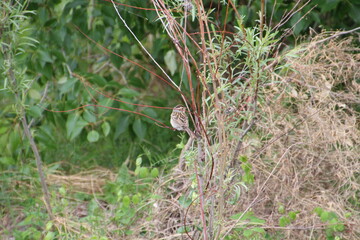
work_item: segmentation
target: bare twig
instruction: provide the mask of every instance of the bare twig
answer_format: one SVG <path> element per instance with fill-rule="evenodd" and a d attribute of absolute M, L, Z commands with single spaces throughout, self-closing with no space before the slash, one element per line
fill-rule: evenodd
<path fill-rule="evenodd" d="M 21 120 L 25 134 L 27 137 L 30 143 L 30 145 L 34 154 L 38 171 L 42 188 L 42 189 L 44 196 L 45 204 L 46 208 L 51 220 L 55 219 L 54 218 L 54 215 L 53 215 L 51 206 L 50 201 L 49 193 L 46 182 L 45 177 L 43 170 L 41 157 L 38 150 L 37 146 L 27 124 L 26 117 L 25 113 L 24 113 L 21 119 Z"/>
<path fill-rule="evenodd" d="M 126 22 L 121 15 L 113 0 L 111 0 L 111 1 L 116 12 L 118 16 L 123 23 L 127 29 L 132 35 L 136 41 L 137 41 L 140 46 L 150 58 L 155 64 L 163 73 L 167 78 L 176 88 L 180 90 L 179 86 L 176 84 L 166 72 L 152 56 L 137 37 L 131 29 L 127 24 Z"/>
<path fill-rule="evenodd" d="M 295 14 L 303 9 L 311 0 L 308 0 L 305 4 L 295 11 L 295 9 L 297 6 L 301 1 L 302 0 L 298 0 L 294 7 L 293 7 L 289 13 L 285 15 L 286 16 L 282 18 L 280 22 L 276 25 L 274 29 L 276 30 L 280 28 L 282 26 L 287 22 L 288 22 L 291 17 Z"/>
<path fill-rule="evenodd" d="M 265 0 L 261 0 L 261 4 L 260 19 L 260 39 L 262 39 L 263 35 L 264 24 L 265 18 Z"/>
<path fill-rule="evenodd" d="M 282 39 L 282 38 L 286 36 L 295 28 L 297 24 L 305 18 L 317 5 L 315 5 L 302 16 L 301 16 L 300 20 L 299 18 L 295 24 L 293 24 L 293 26 L 291 28 L 284 32 L 280 38 Z"/>
<path fill-rule="evenodd" d="M 357 28 L 350 30 L 336 33 L 332 35 L 331 36 L 321 40 L 311 43 L 313 45 L 315 45 L 329 40 L 337 37 L 343 35 L 347 34 L 360 30 L 360 27 L 357 27 Z"/>
<path fill-rule="evenodd" d="M 50 202 L 50 197 L 46 182 L 45 177 L 43 170 L 41 157 L 38 150 L 37 146 L 32 135 L 30 131 L 29 125 L 27 124 L 26 115 L 24 110 L 22 106 L 21 109 L 21 116 L 20 116 L 24 132 L 30 143 L 30 145 L 34 154 L 41 185 L 44 196 L 45 205 L 50 218 L 52 221 L 54 218 Z M 8 72 L 8 73 L 12 86 L 15 90 L 16 86 L 16 80 L 14 72 L 11 66 Z M 17 102 L 21 102 L 21 100 L 19 96 L 19 93 L 15 92 L 14 94 L 17 101 Z M 11 61 L 11 59 L 10 54 L 4 54 L 8 57 L 6 58 Z"/>

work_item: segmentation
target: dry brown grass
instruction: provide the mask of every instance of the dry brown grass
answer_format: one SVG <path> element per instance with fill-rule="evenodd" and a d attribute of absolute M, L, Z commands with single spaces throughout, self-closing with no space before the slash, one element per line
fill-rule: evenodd
<path fill-rule="evenodd" d="M 50 185 L 66 186 L 67 189 L 70 189 L 70 191 L 78 192 L 82 192 L 90 194 L 104 194 L 102 189 L 104 185 L 105 185 L 107 181 L 114 181 L 116 178 L 116 174 L 111 171 L 107 169 L 101 168 L 97 168 L 91 170 L 79 172 L 79 173 L 72 175 L 50 174 L 47 175 L 47 183 Z"/>
<path fill-rule="evenodd" d="M 253 133 L 249 134 L 244 143 L 246 147 L 242 154 L 255 157 L 250 158 L 255 178 L 255 182 L 246 193 L 242 194 L 239 203 L 234 206 L 226 204 L 226 216 L 247 210 L 249 206 L 257 217 L 267 220 L 264 229 L 274 236 L 276 231 L 279 239 L 325 239 L 326 224 L 314 213 L 314 207 L 320 207 L 326 211 L 335 212 L 339 219 L 345 226 L 345 231 L 336 234 L 343 239 L 360 239 L 359 195 L 360 191 L 360 118 L 359 114 L 360 102 L 360 49 L 355 47 L 352 38 L 341 40 L 332 40 L 316 44 L 319 39 L 323 39 L 326 35 L 319 35 L 308 44 L 300 46 L 297 52 L 301 57 L 285 59 L 292 69 L 285 73 L 272 74 L 273 82 L 282 82 L 267 87 L 265 101 L 259 106 L 261 114 Z M 152 239 L 182 239 L 176 231 L 183 223 L 184 209 L 179 206 L 179 192 L 164 180 L 164 185 L 158 193 L 165 197 L 154 205 L 154 221 L 148 225 L 149 232 L 156 233 Z M 285 212 L 298 211 L 297 220 L 285 227 L 279 227 L 279 217 L 286 215 L 277 211 L 280 205 L 285 206 Z M 174 173 L 171 177 L 178 185 L 190 185 L 189 178 Z M 189 223 L 193 221 L 199 223 L 199 211 L 192 206 L 187 217 Z M 234 222 L 227 221 L 222 232 L 231 231 Z M 260 153 L 259 149 L 279 136 L 283 136 L 268 146 Z M 232 191 L 231 185 L 227 191 Z M 345 216 L 350 213 L 351 217 Z"/>
<path fill-rule="evenodd" d="M 339 41 L 333 40 L 325 44 L 315 45 L 311 43 L 301 46 L 300 58 L 287 59 L 294 71 L 290 71 L 284 76 L 274 76 L 274 80 L 281 80 L 284 88 L 279 86 L 270 88 L 267 94 L 267 100 L 269 104 L 262 104 L 263 119 L 258 126 L 258 136 L 278 135 L 296 126 L 295 130 L 283 137 L 267 148 L 265 152 L 252 161 L 255 167 L 256 185 L 242 201 L 242 205 L 247 206 L 258 193 L 263 200 L 253 208 L 258 216 L 265 218 L 270 229 L 277 225 L 280 215 L 277 210 L 279 204 L 285 205 L 287 211 L 301 211 L 298 219 L 285 232 L 286 239 L 320 239 L 324 237 L 323 224 L 317 215 L 312 212 L 315 207 L 320 207 L 327 211 L 334 211 L 346 225 L 346 230 L 339 235 L 347 239 L 359 239 L 360 234 L 359 201 L 360 181 L 358 174 L 360 170 L 360 119 L 359 115 L 360 97 L 359 85 L 360 71 L 360 49 L 352 48 L 352 38 Z M 263 192 L 259 192 L 260 187 L 278 161 L 281 161 L 274 174 L 267 183 Z M 346 218 L 344 213 L 351 213 L 352 217 Z M 285 153 L 283 160 L 279 157 Z M 314 42 L 323 36 L 318 36 Z"/>

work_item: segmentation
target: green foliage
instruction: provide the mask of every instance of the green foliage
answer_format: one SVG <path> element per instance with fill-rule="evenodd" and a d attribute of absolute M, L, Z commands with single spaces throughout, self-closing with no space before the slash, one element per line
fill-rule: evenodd
<path fill-rule="evenodd" d="M 4 106 L 0 111 L 0 144 L 0 169 L 4 169 L 8 170 L 13 169 L 18 165 L 20 159 L 28 154 L 29 150 L 29 145 L 27 145 L 27 141 L 23 139 L 23 133 L 19 118 L 24 118 L 26 115 L 27 106 L 33 104 L 34 100 L 38 100 L 40 95 L 34 86 L 34 76 L 26 74 L 27 69 L 26 62 L 28 55 L 27 49 L 37 46 L 38 41 L 30 36 L 30 32 L 31 28 L 28 23 L 29 17 L 35 13 L 26 9 L 27 0 L 22 4 L 19 3 L 13 4 L 9 1 L 2 1 L 0 4 L 0 17 L 2 20 L 0 24 L 0 82 L 1 88 L 0 92 L 1 96 L 0 107 Z M 41 114 L 41 110 L 34 108 L 30 108 L 30 114 L 36 117 Z"/>
<path fill-rule="evenodd" d="M 248 161 L 247 157 L 246 156 L 242 156 L 240 157 L 241 165 L 242 170 L 243 168 L 244 174 L 242 176 L 242 181 L 246 184 L 252 184 L 254 181 L 254 174 L 251 173 L 252 167 L 252 166 Z"/>
<path fill-rule="evenodd" d="M 239 239 L 239 237 L 242 239 L 261 239 L 265 237 L 265 231 L 261 226 L 265 224 L 266 221 L 260 218 L 256 217 L 252 211 L 249 211 L 245 213 L 238 213 L 231 216 L 230 219 L 235 220 L 239 222 L 239 226 L 235 227 L 234 230 L 235 233 L 231 235 L 226 236 L 225 239 L 229 239 L 230 240 L 235 239 Z"/>
<path fill-rule="evenodd" d="M 137 217 L 141 216 L 142 213 L 135 210 L 137 205 L 140 205 L 145 202 L 152 197 L 151 186 L 152 183 L 155 179 L 155 175 L 157 178 L 158 170 L 155 168 L 151 169 L 151 174 L 149 174 L 149 168 L 141 166 L 142 162 L 141 156 L 136 161 L 136 165 L 137 165 L 134 176 L 129 175 L 129 171 L 125 165 L 121 167 L 118 173 L 118 176 L 115 182 L 109 182 L 105 188 L 105 198 L 109 203 L 115 204 L 119 206 L 116 210 L 114 221 L 118 222 L 124 225 L 128 225 L 135 221 Z"/>
<path fill-rule="evenodd" d="M 281 227 L 285 227 L 289 225 L 296 220 L 297 215 L 299 212 L 300 211 L 293 212 L 295 211 L 289 211 L 287 215 L 283 216 L 280 217 L 279 222 L 279 226 Z M 283 210 L 282 212 L 284 213 Z"/>
<path fill-rule="evenodd" d="M 326 224 L 326 228 L 325 231 L 327 239 L 330 240 L 336 239 L 336 233 L 341 232 L 345 230 L 345 226 L 344 224 L 338 217 L 335 213 L 330 211 L 326 211 L 322 208 L 320 207 L 316 207 L 314 210 L 314 211 L 318 216 L 322 222 Z"/>
<path fill-rule="evenodd" d="M 158 80 L 151 78 L 148 72 L 130 65 L 121 58 L 113 55 L 108 56 L 85 36 L 81 32 L 100 44 L 108 47 L 111 51 L 131 59 L 135 54 L 138 62 L 145 62 L 143 66 L 151 67 L 145 57 L 139 54 L 138 48 L 132 44 L 132 38 L 117 19 L 114 9 L 109 4 L 100 4 L 95 7 L 87 1 L 80 0 L 68 1 L 50 1 L 40 0 L 29 2 L 27 8 L 37 14 L 27 11 L 20 24 L 14 24 L 17 30 L 4 28 L 2 47 L 7 42 L 15 49 L 17 74 L 27 79 L 37 78 L 30 85 L 28 80 L 22 84 L 29 87 L 28 94 L 24 101 L 27 113 L 37 122 L 34 128 L 41 149 L 44 153 L 44 163 L 50 163 L 57 161 L 52 156 L 64 157 L 76 165 L 81 159 L 84 151 L 88 151 L 88 168 L 94 165 L 119 166 L 129 156 L 135 157 L 141 153 L 144 146 L 154 152 L 163 153 L 171 150 L 177 140 L 174 134 L 168 134 L 169 130 L 158 128 L 152 120 L 127 112 L 120 112 L 96 106 L 90 106 L 66 113 L 44 111 L 44 107 L 51 110 L 67 111 L 92 103 L 107 107 L 113 107 L 142 113 L 168 124 L 168 111 L 137 107 L 124 103 L 116 102 L 109 98 L 111 92 L 113 97 L 134 104 L 140 103 L 149 105 L 168 106 L 166 98 L 172 92 L 162 95 L 156 90 Z M 139 22 L 131 28 L 140 39 L 151 39 L 162 43 L 162 36 L 156 36 L 157 31 L 154 24 L 141 17 L 142 13 L 137 10 L 121 9 L 125 10 L 124 17 L 129 23 Z M 1 135 L 0 142 L 6 142 L 12 133 L 13 127 L 8 124 L 14 121 L 13 109 L 7 108 L 1 113 L 6 119 L 1 118 L 2 131 L 7 134 Z M 158 60 L 163 63 L 162 52 L 169 51 L 170 47 L 165 45 L 151 46 L 152 41 L 148 41 L 148 45 L 159 53 Z M 5 94 L 0 106 L 11 105 L 13 96 Z M 16 163 L 16 158 L 6 155 L 1 158 L 3 163 Z M 9 20 L 16 19 L 20 10 L 10 11 Z M 63 155 L 71 146 L 74 154 L 71 159 Z M 149 38 L 143 34 L 152 31 L 154 38 Z M 3 86 L 9 86 L 7 79 L 0 81 Z M 160 136 L 158 141 L 151 141 L 152 136 Z M 2 64 L 4 73 L 10 64 Z M 133 3 L 145 7 L 150 3 Z M 89 144 L 98 151 L 89 151 Z M 76 73 L 84 78 L 82 79 L 71 74 Z M 99 95 L 100 90 L 107 96 Z M 85 83 L 91 84 L 91 90 Z M 155 89 L 149 88 L 151 84 Z M 12 148 L 17 147 L 12 143 Z"/>
<path fill-rule="evenodd" d="M 41 239 L 43 235 L 44 227 L 48 221 L 48 217 L 43 206 L 43 202 L 41 199 L 41 190 L 40 190 L 35 164 L 18 166 L 18 172 L 1 172 L 0 177 L 0 204 L 2 208 L 0 212 L 0 217 L 9 219 L 7 224 L 10 224 L 11 228 L 3 229 L 0 235 L 2 238 L 7 235 L 12 236 L 16 239 L 22 240 Z"/>
<path fill-rule="evenodd" d="M 344 1 L 340 0 L 313 0 L 306 6 L 292 16 L 289 21 L 281 29 L 288 29 L 294 27 L 293 32 L 295 36 L 306 33 L 307 35 L 309 27 L 318 30 L 321 28 L 329 30 L 341 29 L 349 29 L 357 27 L 360 23 L 360 18 L 358 13 L 360 10 L 360 5 L 359 1 L 355 0 Z M 280 0 L 270 0 L 266 2 L 266 17 L 268 25 L 271 17 L 271 27 L 275 26 L 279 23 L 286 13 L 296 5 L 296 1 Z M 239 12 L 244 18 L 243 23 L 244 21 L 245 26 L 254 26 L 254 24 L 258 19 L 258 13 L 260 10 L 261 1 L 246 1 L 240 3 L 237 8 Z M 299 3 L 298 8 L 300 8 L 306 1 Z M 235 18 L 235 14 L 229 14 Z M 231 23 L 231 17 L 227 20 Z"/>
<path fill-rule="evenodd" d="M 159 173 L 159 172 L 158 168 L 153 168 L 150 173 L 151 177 L 155 178 L 158 177 Z"/>
<path fill-rule="evenodd" d="M 173 76 L 177 69 L 176 54 L 174 50 L 171 50 L 167 52 L 164 57 L 164 61 L 171 74 Z"/>

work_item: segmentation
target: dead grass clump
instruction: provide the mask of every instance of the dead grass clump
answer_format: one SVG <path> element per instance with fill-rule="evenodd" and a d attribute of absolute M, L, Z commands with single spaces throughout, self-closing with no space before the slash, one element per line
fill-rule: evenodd
<path fill-rule="evenodd" d="M 293 70 L 282 76 L 276 75 L 277 80 L 281 80 L 286 90 L 282 87 L 269 88 L 266 96 L 270 104 L 261 106 L 264 117 L 258 127 L 259 137 L 276 136 L 295 127 L 293 131 L 267 147 L 265 152 L 252 160 L 255 168 L 256 185 L 242 202 L 243 210 L 251 203 L 253 198 L 260 194 L 261 201 L 253 207 L 256 215 L 265 218 L 270 229 L 275 230 L 279 223 L 279 218 L 285 215 L 278 212 L 279 205 L 285 206 L 286 211 L 299 211 L 296 221 L 284 228 L 286 239 L 320 239 L 326 235 L 324 229 L 328 223 L 320 221 L 319 217 L 314 213 L 314 208 L 320 207 L 326 211 L 334 212 L 345 225 L 345 230 L 335 234 L 346 239 L 358 239 L 360 235 L 359 201 L 360 183 L 359 177 L 360 167 L 360 119 L 359 115 L 360 97 L 359 84 L 360 72 L 360 48 L 353 48 L 352 39 L 348 38 L 340 41 L 332 40 L 326 43 L 312 44 L 323 37 L 319 36 L 309 44 L 301 46 L 300 57 L 287 60 Z M 276 164 L 277 168 L 261 192 L 260 187 L 273 169 Z"/>
<path fill-rule="evenodd" d="M 76 192 L 82 192 L 90 194 L 98 193 L 103 195 L 103 191 L 102 189 L 106 182 L 111 181 L 115 181 L 117 175 L 108 169 L 96 168 L 96 169 L 85 171 L 73 175 L 47 174 L 47 182 L 49 185 L 53 185 L 66 186 L 68 190 Z"/>

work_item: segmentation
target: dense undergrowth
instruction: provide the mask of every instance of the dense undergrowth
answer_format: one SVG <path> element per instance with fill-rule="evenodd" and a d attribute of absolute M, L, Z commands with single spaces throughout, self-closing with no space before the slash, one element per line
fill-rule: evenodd
<path fill-rule="evenodd" d="M 358 36 L 341 38 L 339 32 L 327 32 L 316 34 L 306 43 L 293 47 L 284 45 L 282 41 L 285 33 L 266 26 L 262 19 L 256 27 L 247 27 L 245 18 L 232 15 L 236 22 L 228 25 L 234 33 L 213 31 L 217 26 L 212 20 L 224 20 L 210 10 L 206 12 L 201 2 L 191 1 L 185 6 L 175 1 L 153 1 L 157 16 L 167 34 L 157 33 L 149 37 L 158 39 L 171 38 L 178 55 L 172 50 L 164 49 L 164 64 L 172 77 L 167 76 L 176 91 L 169 91 L 146 71 L 142 72 L 116 61 L 112 57 L 93 63 L 90 52 L 98 57 L 105 53 L 86 51 L 89 67 L 76 60 L 67 63 L 62 70 L 49 68 L 61 59 L 59 51 L 50 56 L 42 51 L 33 56 L 41 56 L 39 66 L 26 65 L 31 56 L 20 47 L 27 46 L 36 52 L 38 42 L 28 34 L 30 20 L 17 25 L 17 21 L 30 18 L 33 13 L 27 12 L 21 7 L 10 16 L 4 30 L 2 49 L 4 97 L 1 101 L 4 106 L 0 140 L 3 144 L 0 162 L 2 171 L 0 178 L 0 235 L 2 239 L 194 239 L 360 239 L 360 223 L 360 158 L 360 84 Z M 168 122 L 166 112 L 132 105 L 147 102 L 160 107 L 174 102 L 173 95 L 187 103 L 193 118 L 192 128 L 196 130 L 199 137 L 192 139 L 181 133 L 179 138 L 163 132 L 168 131 L 137 115 L 111 114 L 106 107 L 112 107 L 144 114 L 162 122 Z M 45 165 L 46 183 L 49 189 L 49 204 L 38 176 L 39 166 L 35 164 L 28 142 L 32 139 L 23 137 L 21 122 L 24 117 L 28 120 Z M 148 60 L 145 50 L 151 43 L 125 50 L 131 35 L 127 35 L 119 47 L 113 42 L 109 45 L 125 52 L 134 51 L 138 60 Z M 100 24 L 75 18 L 85 3 L 77 2 L 74 12 L 69 13 L 74 23 L 81 27 Z M 48 85 L 52 86 L 47 98 L 49 111 L 44 111 L 40 91 L 45 97 Z M 45 12 L 39 12 L 45 27 L 59 27 L 52 21 L 46 23 Z M 225 14 L 234 10 L 229 3 L 220 9 Z M 88 101 L 97 104 L 86 109 L 77 108 Z M 200 30 L 195 35 L 183 34 L 187 28 Z M 77 74 L 77 67 L 98 73 Z M 139 36 L 146 27 L 138 25 L 134 35 Z M 60 78 L 51 85 L 52 77 L 49 69 Z M 116 76 L 124 76 L 123 71 L 131 77 L 118 81 Z M 64 4 L 51 13 L 72 7 Z M 30 74 L 43 66 L 39 76 Z M 100 41 L 102 36 L 85 32 Z M 50 112 L 56 106 L 63 112 Z M 167 11 L 183 7 L 185 11 Z M 102 7 L 101 11 L 110 12 L 110 8 Z M 118 19 L 111 8 L 113 20 Z M 74 41 L 70 52 L 77 48 Z M 175 64 L 174 60 L 182 62 L 182 66 Z M 65 112 L 76 109 L 76 114 Z M 187 15 L 193 21 L 186 23 Z M 160 96 L 168 100 L 161 102 Z M 81 47 L 77 52 L 83 54 Z"/>

